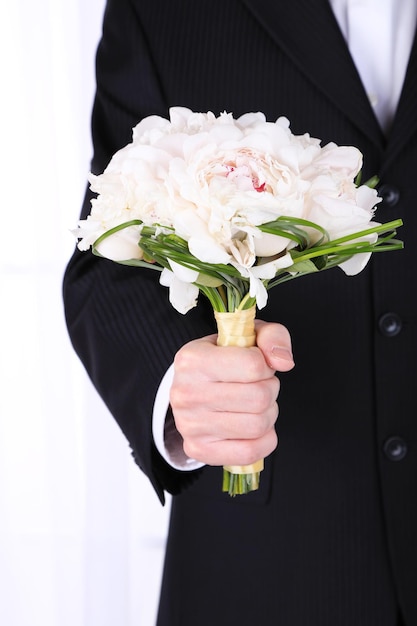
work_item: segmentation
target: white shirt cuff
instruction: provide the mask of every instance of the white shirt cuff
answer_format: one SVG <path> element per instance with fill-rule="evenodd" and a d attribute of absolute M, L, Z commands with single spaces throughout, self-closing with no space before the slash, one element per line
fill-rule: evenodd
<path fill-rule="evenodd" d="M 152 425 L 154 441 L 158 451 L 165 460 L 175 469 L 183 471 L 191 471 L 203 467 L 204 464 L 188 457 L 184 452 L 183 447 L 183 440 L 180 434 L 177 430 L 175 424 L 171 411 L 168 411 L 169 407 L 169 394 L 173 379 L 174 371 L 173 363 L 165 374 L 158 389 L 154 403 Z"/>

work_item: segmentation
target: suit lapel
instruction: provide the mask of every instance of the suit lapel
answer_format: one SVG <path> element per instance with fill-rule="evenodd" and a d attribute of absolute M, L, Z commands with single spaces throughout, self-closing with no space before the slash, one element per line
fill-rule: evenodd
<path fill-rule="evenodd" d="M 353 63 L 349 51 L 330 6 L 327 0 L 241 0 L 278 45 L 298 67 L 325 95 L 329 99 L 374 143 L 382 150 L 386 142 L 369 102 L 359 76 Z"/>

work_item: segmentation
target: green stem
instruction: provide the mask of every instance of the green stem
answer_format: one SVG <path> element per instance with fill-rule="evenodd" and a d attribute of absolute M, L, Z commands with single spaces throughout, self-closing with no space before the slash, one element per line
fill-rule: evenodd
<path fill-rule="evenodd" d="M 238 307 L 236 308 L 239 310 L 245 310 L 250 308 L 256 304 L 256 298 L 251 297 L 249 293 L 247 293 L 242 299 Z"/>
<path fill-rule="evenodd" d="M 260 472 L 257 472 L 249 474 L 233 474 L 223 468 L 223 480 L 222 491 L 229 494 L 229 496 L 233 497 L 237 495 L 243 495 L 255 491 L 259 488 L 260 480 Z"/>

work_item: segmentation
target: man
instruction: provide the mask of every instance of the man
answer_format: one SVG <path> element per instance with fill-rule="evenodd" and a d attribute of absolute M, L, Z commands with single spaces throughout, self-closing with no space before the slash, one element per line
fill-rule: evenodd
<path fill-rule="evenodd" d="M 414 626 L 417 622 L 417 450 L 417 401 L 414 391 L 417 369 L 417 299 L 412 286 L 417 265 L 412 243 L 417 231 L 413 178 L 417 167 L 417 45 L 412 46 L 416 17 L 415 2 L 332 2 L 325 0 L 228 0 L 172 1 L 108 0 L 97 60 L 97 93 L 93 112 L 94 172 L 100 174 L 115 151 L 130 141 L 132 127 L 147 114 L 167 115 L 169 106 L 182 105 L 197 111 L 264 112 L 269 120 L 287 115 L 294 133 L 308 132 L 324 141 L 357 146 L 364 154 L 363 181 L 377 173 L 384 202 L 377 206 L 377 222 L 402 217 L 405 251 L 376 256 L 362 274 L 349 279 L 336 269 L 282 285 L 272 291 L 262 320 L 283 323 L 290 331 L 297 364 L 294 370 L 288 333 L 280 324 L 259 324 L 256 349 L 239 351 L 215 346 L 213 315 L 204 301 L 184 317 L 173 311 L 154 271 L 123 267 L 76 251 L 68 267 L 64 286 L 67 320 L 73 344 L 93 381 L 129 441 L 137 464 L 146 472 L 162 500 L 164 489 L 174 494 L 158 626 L 257 624 L 264 626 Z M 268 455 L 259 491 L 233 499 L 221 492 L 221 464 L 246 463 L 260 455 Z M 168 410 L 164 443 L 158 443 L 158 419 L 169 368 L 177 354 L 170 399 L 175 421 Z M 277 369 L 281 381 L 278 449 L 275 431 L 277 382 L 273 374 Z M 385 17 L 375 56 L 372 41 L 372 25 Z M 91 210 L 87 193 L 82 217 Z"/>

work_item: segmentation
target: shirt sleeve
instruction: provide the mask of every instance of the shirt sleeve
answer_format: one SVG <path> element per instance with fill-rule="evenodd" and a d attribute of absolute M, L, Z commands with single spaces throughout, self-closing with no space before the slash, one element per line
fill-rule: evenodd
<path fill-rule="evenodd" d="M 164 375 L 157 392 L 153 409 L 153 418 L 152 425 L 154 442 L 159 453 L 169 465 L 175 469 L 183 471 L 189 471 L 201 468 L 204 464 L 188 457 L 183 450 L 183 441 L 182 437 L 176 428 L 174 418 L 169 403 L 169 392 L 172 384 L 174 372 L 173 363 Z"/>

